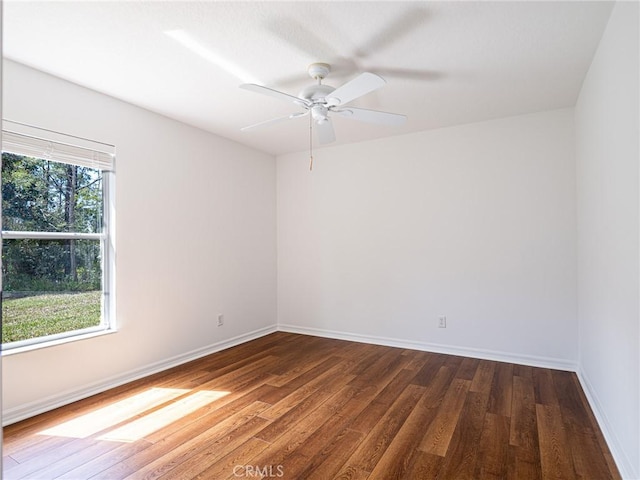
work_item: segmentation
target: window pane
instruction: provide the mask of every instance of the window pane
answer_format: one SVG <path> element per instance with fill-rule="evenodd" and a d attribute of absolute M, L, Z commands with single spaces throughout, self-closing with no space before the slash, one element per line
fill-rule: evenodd
<path fill-rule="evenodd" d="M 80 240 L 4 239 L 2 249 L 3 300 L 2 305 L 2 344 L 101 325 L 102 272 L 100 240 Z"/>
<path fill-rule="evenodd" d="M 2 152 L 2 195 L 3 231 L 65 232 L 102 233 L 103 198 L 102 193 L 102 174 L 100 170 Z"/>

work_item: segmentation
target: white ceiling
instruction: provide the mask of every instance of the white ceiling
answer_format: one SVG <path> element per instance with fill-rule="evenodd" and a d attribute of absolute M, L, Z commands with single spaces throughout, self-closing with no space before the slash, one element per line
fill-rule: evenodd
<path fill-rule="evenodd" d="M 240 132 L 241 127 L 297 111 L 294 105 L 237 88 L 249 77 L 262 84 L 295 95 L 312 81 L 305 72 L 308 64 L 319 61 L 331 63 L 334 70 L 325 83 L 338 87 L 364 70 L 378 73 L 388 81 L 386 86 L 355 101 L 354 106 L 405 114 L 409 119 L 403 127 L 382 127 L 338 117 L 333 119 L 339 144 L 574 105 L 580 88 L 613 6 L 612 2 L 484 2 L 284 2 L 32 1 L 4 0 L 4 55 L 11 59 L 272 154 L 306 150 L 308 146 L 309 119 L 299 118 L 249 132 Z M 186 48 L 164 32 L 182 30 L 206 49 L 207 55 L 222 58 L 245 72 L 235 74 Z"/>

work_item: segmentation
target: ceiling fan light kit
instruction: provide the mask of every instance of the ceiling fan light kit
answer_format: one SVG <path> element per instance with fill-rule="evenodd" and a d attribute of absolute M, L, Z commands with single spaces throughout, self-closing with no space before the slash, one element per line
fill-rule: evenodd
<path fill-rule="evenodd" d="M 327 144 L 335 141 L 335 134 L 331 120 L 333 114 L 365 122 L 390 126 L 399 126 L 405 123 L 406 116 L 398 114 L 351 107 L 344 108 L 346 104 L 385 85 L 386 81 L 382 77 L 366 71 L 340 87 L 336 88 L 322 83 L 331 71 L 330 65 L 325 63 L 312 63 L 307 69 L 309 76 L 318 82 L 306 87 L 296 96 L 256 84 L 241 84 L 240 88 L 276 98 L 304 108 L 304 112 L 297 112 L 283 117 L 279 117 L 241 128 L 245 131 L 277 123 L 310 114 L 312 122 L 317 126 L 316 133 L 320 144 Z"/>

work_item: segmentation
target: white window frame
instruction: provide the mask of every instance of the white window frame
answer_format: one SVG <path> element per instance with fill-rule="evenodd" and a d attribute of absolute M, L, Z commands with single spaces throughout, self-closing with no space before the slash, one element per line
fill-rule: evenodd
<path fill-rule="evenodd" d="M 101 247 L 102 270 L 101 323 L 97 326 L 40 337 L 2 344 L 2 354 L 13 353 L 50 346 L 64 342 L 92 337 L 96 335 L 115 332 L 116 328 L 115 315 L 115 146 L 3 119 L 2 126 L 2 152 L 6 152 L 58 162 L 94 168 L 102 170 L 103 218 L 103 228 L 101 233 L 53 232 L 1 231 L 0 239 L 48 239 L 53 240 L 84 239 L 99 240 Z M 0 207 L 0 225 L 2 225 L 2 213 Z M 0 274 L 0 291 L 2 291 L 2 279 Z"/>

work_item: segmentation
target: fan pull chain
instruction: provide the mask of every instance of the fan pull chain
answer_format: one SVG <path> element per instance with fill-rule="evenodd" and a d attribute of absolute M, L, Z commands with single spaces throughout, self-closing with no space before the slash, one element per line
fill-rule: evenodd
<path fill-rule="evenodd" d="M 312 171 L 313 167 L 313 163 L 312 142 L 312 127 L 313 123 L 312 116 L 310 113 L 309 118 L 309 141 L 310 161 L 310 171 Z"/>

